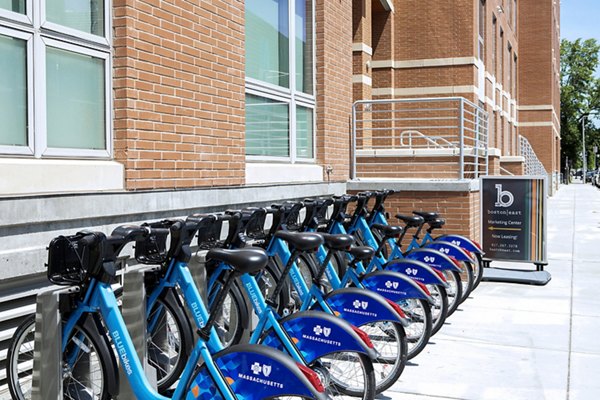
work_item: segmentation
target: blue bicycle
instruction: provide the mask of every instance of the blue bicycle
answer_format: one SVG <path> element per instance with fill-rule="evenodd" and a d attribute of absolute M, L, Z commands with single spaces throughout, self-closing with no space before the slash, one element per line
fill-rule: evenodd
<path fill-rule="evenodd" d="M 296 363 L 282 353 L 268 347 L 245 345 L 232 347 L 215 352 L 210 351 L 209 347 L 220 345 L 214 326 L 216 317 L 208 313 L 202 302 L 196 303 L 197 317 L 205 322 L 198 331 L 199 338 L 189 357 L 178 384 L 170 397 L 161 396 L 149 384 L 121 315 L 111 284 L 115 279 L 117 255 L 128 242 L 143 243 L 154 234 L 160 234 L 162 230 L 136 226 L 123 226 L 114 230 L 109 238 L 98 232 L 82 232 L 72 236 L 61 236 L 51 241 L 49 249 L 48 276 L 51 282 L 74 287 L 65 303 L 70 306 L 63 321 L 62 353 L 63 357 L 63 390 L 65 398 L 107 399 L 118 395 L 117 355 L 136 397 L 142 399 L 221 399 L 225 400 L 244 399 L 261 399 L 284 396 L 318 399 L 327 399 L 317 375 L 309 369 Z M 229 260 L 235 275 L 255 272 L 265 267 L 268 257 L 254 251 L 250 253 L 238 253 L 235 259 Z M 178 269 L 182 281 L 193 282 L 189 271 L 183 266 Z M 185 293 L 198 293 L 193 284 L 180 288 Z M 110 335 L 115 351 L 111 349 Z M 202 356 L 203 365 L 197 364 Z"/>

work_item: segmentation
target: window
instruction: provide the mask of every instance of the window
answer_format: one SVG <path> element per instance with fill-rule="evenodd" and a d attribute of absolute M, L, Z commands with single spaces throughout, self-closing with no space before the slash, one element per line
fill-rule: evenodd
<path fill-rule="evenodd" d="M 513 11 L 511 17 L 513 22 L 512 23 L 513 30 L 516 35 L 517 32 L 517 27 L 518 23 L 517 18 L 517 0 L 513 0 Z"/>
<path fill-rule="evenodd" d="M 111 157 L 110 124 L 110 43 L 107 6 L 109 0 L 69 1 L 39 0 L 0 0 L 0 80 L 0 120 L 4 122 L 0 134 L 0 153 L 40 157 L 68 157 L 75 158 L 98 157 Z"/>
<path fill-rule="evenodd" d="M 507 53 L 508 56 L 507 59 L 508 68 L 507 73 L 507 81 L 505 89 L 508 93 L 512 91 L 512 64 L 511 60 L 512 50 L 512 45 L 508 42 Z"/>
<path fill-rule="evenodd" d="M 314 160 L 314 111 L 315 107 L 314 86 L 314 66 L 313 62 L 314 46 L 314 6 L 312 0 L 246 0 L 246 155 L 251 159 L 269 159 L 293 162 Z"/>
<path fill-rule="evenodd" d="M 492 49 L 491 60 L 494 76 L 497 76 L 497 42 L 497 20 L 495 16 L 496 15 L 493 15 L 492 22 Z"/>
<path fill-rule="evenodd" d="M 485 14 L 486 10 L 485 5 L 485 0 L 480 0 L 479 5 L 479 23 L 478 46 L 478 58 L 485 62 L 484 58 L 485 40 Z"/>
<path fill-rule="evenodd" d="M 517 72 L 517 56 L 515 52 L 513 59 L 513 97 L 516 98 L 517 98 L 517 88 L 518 90 L 517 81 L 518 77 Z"/>
<path fill-rule="evenodd" d="M 504 33 L 502 29 L 500 29 L 500 45 L 501 45 L 500 50 L 499 71 L 498 69 L 497 81 L 501 84 L 505 83 L 504 82 L 504 78 L 503 74 L 504 70 Z"/>

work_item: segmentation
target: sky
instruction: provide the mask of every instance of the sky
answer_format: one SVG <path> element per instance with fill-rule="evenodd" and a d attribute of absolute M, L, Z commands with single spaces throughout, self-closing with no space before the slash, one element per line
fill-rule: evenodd
<path fill-rule="evenodd" d="M 600 14 L 600 0 L 561 0 L 561 19 L 560 28 L 561 38 L 572 40 L 579 38 L 587 39 L 594 38 L 600 42 L 600 26 L 599 22 Z"/>
<path fill-rule="evenodd" d="M 580 38 L 584 39 L 595 38 L 600 44 L 600 26 L 599 22 L 600 16 L 600 0 L 560 0 L 560 11 L 561 15 L 560 30 L 561 37 L 572 41 Z M 600 77 L 600 65 L 598 65 L 595 76 Z"/>

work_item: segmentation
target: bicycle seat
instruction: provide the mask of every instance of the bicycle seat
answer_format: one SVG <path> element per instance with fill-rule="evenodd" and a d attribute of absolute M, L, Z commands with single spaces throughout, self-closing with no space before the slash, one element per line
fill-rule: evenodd
<path fill-rule="evenodd" d="M 336 234 L 318 233 L 324 238 L 326 247 L 335 250 L 344 250 L 351 246 L 355 242 L 355 238 L 353 236 L 345 234 Z"/>
<path fill-rule="evenodd" d="M 358 246 L 356 247 L 352 247 L 349 251 L 352 256 L 357 260 L 360 261 L 365 260 L 371 258 L 374 253 L 373 249 L 367 246 Z"/>
<path fill-rule="evenodd" d="M 399 236 L 402 232 L 403 228 L 399 226 L 392 226 L 380 224 L 372 224 L 371 228 L 381 232 L 382 233 L 387 237 L 395 237 Z"/>
<path fill-rule="evenodd" d="M 397 218 L 405 222 L 407 227 L 418 227 L 422 225 L 424 221 L 424 218 L 420 216 L 411 216 L 407 215 L 397 214 L 396 217 Z"/>
<path fill-rule="evenodd" d="M 438 219 L 438 214 L 435 212 L 417 211 L 413 211 L 413 214 L 417 215 L 423 218 L 425 222 L 427 222 L 435 220 L 437 217 Z"/>
<path fill-rule="evenodd" d="M 264 268 L 268 262 L 268 257 L 265 251 L 258 248 L 236 249 L 225 249 L 215 248 L 208 251 L 206 258 L 207 260 L 211 259 L 221 261 L 231 266 L 237 272 L 242 273 L 254 273 Z"/>
<path fill-rule="evenodd" d="M 324 244 L 324 239 L 321 234 L 315 233 L 306 233 L 283 231 L 277 231 L 274 236 L 288 242 L 295 248 L 301 251 L 307 251 L 316 250 L 320 246 Z"/>
<path fill-rule="evenodd" d="M 428 221 L 428 223 L 432 229 L 438 229 L 443 227 L 444 224 L 445 226 L 445 219 L 441 218 L 437 218 L 431 221 Z"/>

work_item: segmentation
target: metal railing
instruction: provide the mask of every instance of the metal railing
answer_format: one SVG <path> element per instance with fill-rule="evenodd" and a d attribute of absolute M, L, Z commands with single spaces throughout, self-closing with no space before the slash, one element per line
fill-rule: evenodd
<path fill-rule="evenodd" d="M 352 110 L 352 179 L 371 178 L 385 178 L 389 179 L 408 178 L 433 179 L 475 179 L 488 173 L 488 115 L 483 109 L 463 97 L 448 97 L 446 98 L 423 98 L 401 99 L 367 100 L 354 102 Z"/>
<path fill-rule="evenodd" d="M 521 136 L 519 138 L 520 149 L 520 153 L 524 160 L 524 171 L 525 175 L 538 176 L 547 176 L 547 172 L 544 167 L 540 160 L 538 159 L 536 154 L 528 140 L 525 137 Z"/>

